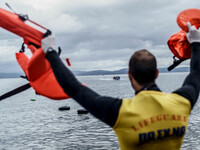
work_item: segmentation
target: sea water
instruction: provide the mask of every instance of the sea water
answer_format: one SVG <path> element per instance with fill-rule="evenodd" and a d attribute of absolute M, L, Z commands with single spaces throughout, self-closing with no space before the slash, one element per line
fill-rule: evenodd
<path fill-rule="evenodd" d="M 100 150 L 107 149 L 112 150 L 119 149 L 117 138 L 115 134 L 111 128 L 94 117 L 90 114 L 77 114 L 77 110 L 84 109 L 72 99 L 70 99 L 59 101 L 52 100 L 35 94 L 34 90 L 31 88 L 14 96 L 8 98 L 0 102 L 0 150 L 24 150 L 29 149 L 40 150 L 61 150 L 65 149 L 70 150 L 84 150 L 93 149 L 91 150 L 100 149 Z M 80 81 L 93 89 L 100 94 L 108 96 L 123 98 L 124 97 L 134 97 L 134 92 L 132 88 L 127 75 L 120 75 L 120 80 L 113 80 L 113 75 L 99 75 L 97 76 L 76 76 Z M 188 129 L 182 146 L 182 150 L 194 149 L 200 149 L 199 143 L 200 141 L 200 130 L 199 103 L 198 101 L 193 109 L 190 117 Z M 162 91 L 166 92 L 170 92 L 180 87 L 188 73 L 160 73 L 157 83 Z M 0 79 L 0 95 L 13 89 L 19 86 L 27 83 L 26 80 L 19 78 L 15 78 L 11 79 Z M 71 109 L 67 111 L 59 111 L 58 108 L 63 106 L 69 106 Z M 31 100 L 35 98 L 35 102 Z"/>

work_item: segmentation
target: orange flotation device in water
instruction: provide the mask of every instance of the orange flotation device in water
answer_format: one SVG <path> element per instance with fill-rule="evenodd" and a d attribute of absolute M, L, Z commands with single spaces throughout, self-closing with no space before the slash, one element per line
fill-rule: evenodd
<path fill-rule="evenodd" d="M 185 60 L 189 59 L 191 56 L 191 51 L 190 44 L 187 39 L 185 33 L 186 32 L 188 31 L 187 26 L 187 22 L 189 22 L 197 28 L 199 28 L 200 26 L 200 9 L 188 9 L 179 13 L 177 17 L 177 23 L 182 30 L 175 34 L 170 37 L 167 43 L 169 48 L 174 55 L 174 63 L 167 69 L 170 71 L 178 65 Z M 176 59 L 177 57 L 178 59 L 178 60 Z"/>
<path fill-rule="evenodd" d="M 30 84 L 36 92 L 37 94 L 45 96 L 52 99 L 59 100 L 65 99 L 69 98 L 60 86 L 56 79 L 52 70 L 49 63 L 45 57 L 45 55 L 41 48 L 41 41 L 43 37 L 47 36 L 52 33 L 51 32 L 45 28 L 30 20 L 29 20 L 27 15 L 22 15 L 10 12 L 1 8 L 0 9 L 0 27 L 1 27 L 23 38 L 24 42 L 32 52 L 32 57 L 30 58 L 24 53 L 24 49 L 22 48 L 21 52 L 16 53 L 16 58 L 18 63 L 26 75 Z"/>

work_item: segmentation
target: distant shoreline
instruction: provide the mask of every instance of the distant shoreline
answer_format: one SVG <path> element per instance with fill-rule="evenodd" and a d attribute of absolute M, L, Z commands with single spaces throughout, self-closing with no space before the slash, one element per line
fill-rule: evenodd
<path fill-rule="evenodd" d="M 128 70 L 128 68 L 126 68 L 122 69 L 113 71 L 102 70 L 86 71 L 71 71 L 76 75 L 80 76 L 95 75 L 112 75 L 127 74 Z M 164 73 L 177 72 L 189 72 L 189 67 L 178 67 L 180 68 L 175 68 L 175 69 L 169 72 L 167 69 L 168 68 L 158 68 L 160 73 Z M 0 73 L 0 78 L 18 78 L 22 75 L 25 75 L 22 73 Z"/>
<path fill-rule="evenodd" d="M 114 71 L 99 70 L 89 71 L 74 71 L 73 73 L 76 75 L 82 76 L 87 75 L 112 75 L 127 74 L 128 72 L 128 68 L 123 68 L 125 69 L 122 69 Z M 175 68 L 175 69 L 169 72 L 167 69 L 168 68 L 158 68 L 160 73 L 164 73 L 177 72 L 189 72 L 189 67 L 178 67 L 180 68 Z"/>

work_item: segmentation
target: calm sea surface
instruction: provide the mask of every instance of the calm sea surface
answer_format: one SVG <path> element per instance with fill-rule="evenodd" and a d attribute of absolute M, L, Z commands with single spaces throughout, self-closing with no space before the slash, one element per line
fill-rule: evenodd
<path fill-rule="evenodd" d="M 24 150 L 29 149 L 38 150 L 42 149 L 53 150 L 60 150 L 67 149 L 71 150 L 106 149 L 119 149 L 118 142 L 116 137 L 112 129 L 89 114 L 77 114 L 77 110 L 82 109 L 82 107 L 73 100 L 71 99 L 60 101 L 51 100 L 42 96 L 35 95 L 35 92 L 31 89 L 28 90 L 4 100 L 0 102 L 0 150 Z M 86 84 L 97 92 L 104 95 L 123 98 L 124 97 L 130 97 L 134 96 L 134 93 L 129 82 L 127 75 L 120 75 L 122 80 L 116 81 L 112 80 L 113 75 L 107 75 L 105 76 L 78 76 L 78 79 L 82 82 Z M 182 150 L 196 150 L 200 149 L 200 132 L 199 101 L 198 101 L 191 113 L 189 125 L 182 148 Z M 189 73 L 163 73 L 158 77 L 157 83 L 162 91 L 169 92 L 180 87 L 185 77 Z M 24 79 L 19 78 L 15 79 L 0 79 L 0 95 L 8 91 L 26 83 Z M 63 106 L 68 106 L 72 109 L 68 111 L 59 111 L 58 108 Z M 36 99 L 36 101 L 31 101 L 31 99 Z"/>

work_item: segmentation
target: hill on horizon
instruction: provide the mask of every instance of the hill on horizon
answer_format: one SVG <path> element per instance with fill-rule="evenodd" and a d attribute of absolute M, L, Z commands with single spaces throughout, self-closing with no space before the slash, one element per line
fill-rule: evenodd
<path fill-rule="evenodd" d="M 104 75 L 119 74 L 127 74 L 128 72 L 128 68 L 123 68 L 123 69 L 112 71 L 102 70 L 86 71 L 74 71 L 73 73 L 76 75 Z M 175 68 L 171 71 L 169 72 L 189 72 L 189 67 L 178 67 L 180 68 Z M 168 72 L 167 67 L 163 67 L 165 68 L 158 68 L 160 73 L 168 73 L 169 71 Z"/>
<path fill-rule="evenodd" d="M 103 70 L 86 71 L 71 71 L 76 75 L 82 76 L 87 75 L 108 75 L 127 74 L 128 70 L 128 68 L 124 68 L 122 69 L 113 71 Z M 22 73 L 0 73 L 0 78 L 18 78 L 22 75 L 25 75 Z M 180 68 L 176 68 L 170 72 L 188 72 L 189 72 L 189 67 L 178 67 Z M 168 68 L 158 68 L 160 72 L 161 73 L 165 73 L 169 72 L 167 69 Z"/>

